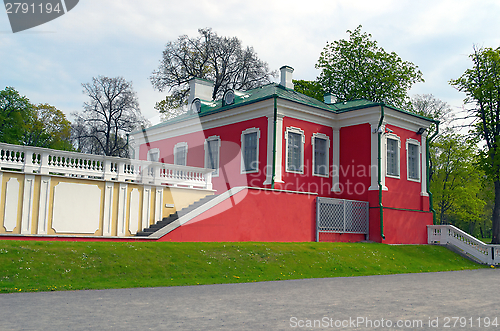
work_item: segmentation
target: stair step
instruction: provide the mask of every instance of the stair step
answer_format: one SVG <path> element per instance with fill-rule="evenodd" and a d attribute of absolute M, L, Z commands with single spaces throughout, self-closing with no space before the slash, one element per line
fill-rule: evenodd
<path fill-rule="evenodd" d="M 160 221 L 156 223 L 151 225 L 147 228 L 145 228 L 141 231 L 137 232 L 136 236 L 148 236 L 178 219 L 183 216 L 194 210 L 202 205 L 218 196 L 216 195 L 212 195 L 203 198 L 187 207 L 175 212 L 167 217 L 165 217 Z"/>

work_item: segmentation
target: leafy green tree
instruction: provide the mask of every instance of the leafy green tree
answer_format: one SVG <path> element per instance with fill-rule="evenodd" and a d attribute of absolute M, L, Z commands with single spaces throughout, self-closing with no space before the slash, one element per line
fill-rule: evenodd
<path fill-rule="evenodd" d="M 276 77 L 276 72 L 270 71 L 266 62 L 260 60 L 252 47 L 243 47 L 241 41 L 235 37 L 223 37 L 219 36 L 209 28 L 198 30 L 200 36 L 192 38 L 185 35 L 181 36 L 175 41 L 167 43 L 158 69 L 154 71 L 150 78 L 153 87 L 160 91 L 169 91 L 170 95 L 156 104 L 155 108 L 163 113 L 170 113 L 171 117 L 179 114 L 178 108 L 186 104 L 189 93 L 188 81 L 194 77 L 210 80 L 214 82 L 213 99 L 220 98 L 227 89 L 242 90 L 252 89 L 271 82 L 271 77 Z"/>
<path fill-rule="evenodd" d="M 325 94 L 322 86 L 316 81 L 297 80 L 293 80 L 294 86 L 294 90 L 298 92 L 306 95 L 316 99 L 320 101 L 324 101 L 324 94 Z"/>
<path fill-rule="evenodd" d="M 486 175 L 494 185 L 494 204 L 492 216 L 492 244 L 500 244 L 500 48 L 495 49 L 489 48 L 478 48 L 474 47 L 474 51 L 470 56 L 472 62 L 472 68 L 468 69 L 457 79 L 451 80 L 450 84 L 466 94 L 464 102 L 468 107 L 469 114 L 476 119 L 477 124 L 474 128 L 473 133 L 485 143 L 484 147 L 481 151 L 483 169 Z"/>
<path fill-rule="evenodd" d="M 6 87 L 4 90 L 0 91 L 0 141 L 5 143 L 18 144 L 22 143 L 23 134 L 26 129 L 26 124 L 31 114 L 33 105 L 32 105 L 27 97 L 20 95 L 18 91 L 11 87 Z"/>
<path fill-rule="evenodd" d="M 33 107 L 27 122 L 26 130 L 23 133 L 22 144 L 27 145 L 41 147 L 64 150 L 74 150 L 70 141 L 71 123 L 66 117 L 64 113 L 53 106 L 46 104 L 40 104 Z"/>
<path fill-rule="evenodd" d="M 326 93 L 330 93 L 336 97 L 338 101 L 346 101 L 363 98 L 376 102 L 384 102 L 403 109 L 411 108 L 408 92 L 412 85 L 418 82 L 423 82 L 421 71 L 413 63 L 403 60 L 394 52 L 389 53 L 377 45 L 377 42 L 371 39 L 371 35 L 361 31 L 361 24 L 353 31 L 348 30 L 349 40 L 342 39 L 327 44 L 320 55 L 316 68 L 321 70 L 318 80 Z"/>
<path fill-rule="evenodd" d="M 439 220 L 441 224 L 453 224 L 471 233 L 474 231 L 474 225 L 482 219 L 484 212 L 484 207 L 486 203 L 481 194 L 483 187 L 483 173 L 476 163 L 476 151 L 473 144 L 469 142 L 462 136 L 455 134 L 444 134 L 438 138 L 434 145 L 434 151 L 431 155 L 433 163 L 434 172 L 431 183 L 431 190 L 434 196 L 435 205 L 439 216 Z"/>

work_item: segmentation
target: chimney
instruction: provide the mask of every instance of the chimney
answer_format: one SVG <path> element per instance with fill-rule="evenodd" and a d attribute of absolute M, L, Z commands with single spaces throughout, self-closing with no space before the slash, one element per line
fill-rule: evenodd
<path fill-rule="evenodd" d="M 281 76 L 281 80 L 280 85 L 290 89 L 294 89 L 294 85 L 292 81 L 292 74 L 294 70 L 292 67 L 286 65 L 280 68 Z"/>
<path fill-rule="evenodd" d="M 188 100 L 188 105 L 190 105 L 194 99 L 198 98 L 205 101 L 211 101 L 212 99 L 213 90 L 214 86 L 214 82 L 207 80 L 194 77 L 189 82 L 189 88 L 190 88 Z"/>
<path fill-rule="evenodd" d="M 324 95 L 324 102 L 327 104 L 332 104 L 337 102 L 335 101 L 337 101 L 335 96 L 330 93 L 328 93 Z"/>

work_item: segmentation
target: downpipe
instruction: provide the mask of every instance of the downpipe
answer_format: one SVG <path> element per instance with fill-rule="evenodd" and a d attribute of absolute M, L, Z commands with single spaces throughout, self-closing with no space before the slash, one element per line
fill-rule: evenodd
<path fill-rule="evenodd" d="M 378 192 L 378 198 L 379 202 L 378 203 L 380 215 L 380 229 L 382 241 L 386 239 L 384 233 L 383 212 L 382 195 L 381 170 L 381 164 L 382 160 L 381 155 L 381 137 L 384 132 L 382 128 L 382 124 L 385 116 L 384 111 L 384 104 L 381 104 L 381 116 L 379 121 L 377 133 L 378 135 Z"/>

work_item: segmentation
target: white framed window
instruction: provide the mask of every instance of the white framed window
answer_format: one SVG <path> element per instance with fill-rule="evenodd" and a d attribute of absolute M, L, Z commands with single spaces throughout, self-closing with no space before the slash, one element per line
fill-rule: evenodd
<path fill-rule="evenodd" d="M 401 143 L 400 138 L 396 135 L 390 133 L 386 135 L 386 176 L 396 178 L 400 178 L 400 151 Z"/>
<path fill-rule="evenodd" d="M 219 171 L 220 149 L 221 141 L 219 136 L 212 136 L 207 138 L 206 139 L 204 144 L 205 152 L 205 168 L 209 168 L 215 170 L 211 176 L 216 177 L 219 175 Z"/>
<path fill-rule="evenodd" d="M 147 158 L 148 161 L 159 162 L 160 158 L 160 152 L 159 148 L 153 148 L 148 151 Z"/>
<path fill-rule="evenodd" d="M 329 157 L 330 139 L 327 135 L 320 133 L 314 133 L 311 140 L 312 147 L 313 153 L 312 157 L 313 169 L 313 176 L 329 177 Z"/>
<path fill-rule="evenodd" d="M 241 135 L 241 173 L 253 173 L 258 172 L 259 168 L 259 148 L 260 130 L 254 127 L 244 130 Z"/>
<path fill-rule="evenodd" d="M 187 165 L 187 158 L 188 146 L 187 142 L 178 142 L 174 147 L 174 152 L 173 150 L 174 156 L 174 164 L 177 165 Z"/>
<path fill-rule="evenodd" d="M 412 181 L 420 182 L 420 153 L 421 155 L 420 146 L 420 142 L 417 140 L 411 138 L 406 140 L 407 165 L 407 180 Z"/>
<path fill-rule="evenodd" d="M 286 172 L 299 173 L 303 174 L 304 170 L 304 156 L 304 148 L 305 138 L 304 131 L 298 128 L 292 127 L 287 127 L 285 133 L 285 138 L 287 146 L 286 151 Z"/>

